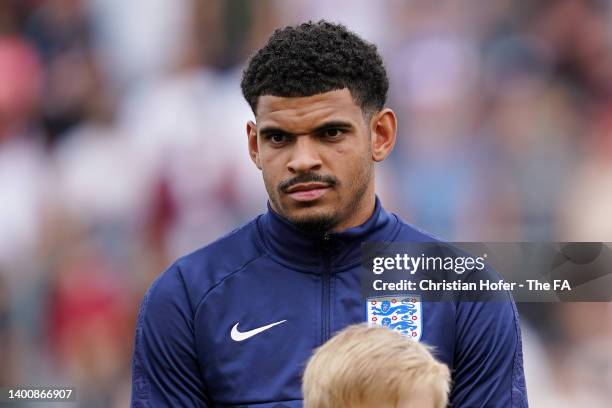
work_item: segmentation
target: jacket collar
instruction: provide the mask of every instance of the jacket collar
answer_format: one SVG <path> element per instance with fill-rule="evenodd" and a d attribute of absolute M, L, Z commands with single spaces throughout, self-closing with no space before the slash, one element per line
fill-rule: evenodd
<path fill-rule="evenodd" d="M 268 202 L 268 211 L 258 218 L 258 226 L 262 240 L 271 257 L 284 264 L 296 269 L 318 272 L 343 270 L 358 264 L 361 260 L 361 243 L 366 242 L 375 242 L 390 241 L 396 236 L 400 226 L 400 222 L 396 216 L 385 211 L 379 200 L 376 196 L 374 212 L 366 222 L 358 226 L 340 232 L 330 233 L 325 236 L 308 234 L 298 229 L 286 219 L 274 211 Z"/>

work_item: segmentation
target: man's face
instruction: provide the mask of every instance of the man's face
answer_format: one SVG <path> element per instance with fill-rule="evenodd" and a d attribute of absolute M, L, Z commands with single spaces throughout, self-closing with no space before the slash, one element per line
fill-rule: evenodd
<path fill-rule="evenodd" d="M 266 95 L 259 97 L 256 118 L 257 124 L 249 123 L 248 128 L 250 154 L 257 166 L 262 170 L 264 181 L 273 209 L 299 227 L 307 230 L 325 231 L 341 227 L 359 208 L 364 197 L 374 197 L 373 163 L 370 126 L 361 108 L 355 103 L 349 90 L 343 89 L 306 97 L 279 97 Z"/>

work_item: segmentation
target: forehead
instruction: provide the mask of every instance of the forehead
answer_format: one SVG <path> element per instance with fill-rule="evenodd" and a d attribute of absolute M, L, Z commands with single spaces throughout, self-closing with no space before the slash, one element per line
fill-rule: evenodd
<path fill-rule="evenodd" d="M 350 122 L 355 126 L 364 124 L 361 108 L 355 102 L 349 90 L 345 89 L 337 90 L 305 97 L 282 97 L 267 95 L 259 97 L 256 117 L 258 127 L 275 126 L 298 133 L 306 132 L 318 124 L 325 121 L 340 120 Z"/>

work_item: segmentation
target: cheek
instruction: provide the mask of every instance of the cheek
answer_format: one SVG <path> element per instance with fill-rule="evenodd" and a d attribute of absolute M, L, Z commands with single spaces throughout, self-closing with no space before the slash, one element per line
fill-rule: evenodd
<path fill-rule="evenodd" d="M 286 168 L 286 163 L 282 155 L 278 154 L 274 154 L 266 155 L 265 154 L 261 156 L 260 162 L 262 169 L 262 173 L 265 184 L 269 187 L 276 189 L 279 183 L 283 181 L 286 176 L 285 172 Z"/>
<path fill-rule="evenodd" d="M 262 166 L 262 173 L 264 181 L 264 183 L 268 186 L 273 186 L 277 184 L 277 178 L 278 176 L 276 171 L 272 168 L 268 166 Z"/>
<path fill-rule="evenodd" d="M 270 154 L 268 151 L 260 156 L 260 163 L 262 168 L 262 172 L 266 173 L 268 178 L 272 177 L 282 171 L 282 158 L 278 155 Z"/>
<path fill-rule="evenodd" d="M 368 166 L 371 161 L 371 157 L 368 151 L 364 149 L 360 149 L 344 146 L 340 146 L 335 149 L 336 156 L 331 160 L 332 166 L 335 166 L 338 171 L 343 173 L 344 176 L 350 178 L 358 177 L 363 174 L 364 171 Z"/>

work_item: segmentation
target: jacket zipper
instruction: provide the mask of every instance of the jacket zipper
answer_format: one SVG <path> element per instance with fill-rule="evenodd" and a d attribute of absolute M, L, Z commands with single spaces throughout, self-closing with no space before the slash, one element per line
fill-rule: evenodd
<path fill-rule="evenodd" d="M 330 236 L 326 233 L 323 237 L 323 247 L 324 267 L 322 277 L 322 315 L 321 338 L 321 344 L 325 343 L 330 338 L 331 302 L 331 269 Z"/>

